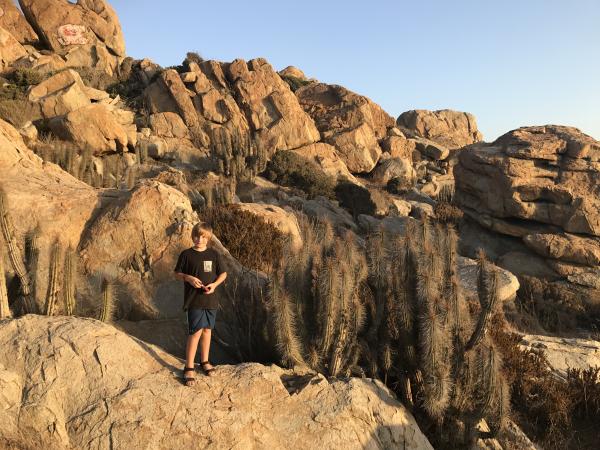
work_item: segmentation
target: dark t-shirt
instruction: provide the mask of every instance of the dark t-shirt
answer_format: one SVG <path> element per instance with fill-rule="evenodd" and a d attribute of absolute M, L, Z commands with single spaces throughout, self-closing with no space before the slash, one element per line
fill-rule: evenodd
<path fill-rule="evenodd" d="M 183 251 L 179 257 L 174 272 L 191 275 L 201 280 L 204 285 L 214 282 L 223 271 L 219 255 L 215 250 L 208 248 L 203 251 L 198 251 L 190 248 Z M 219 292 L 222 286 L 218 286 L 212 294 L 205 294 L 203 290 L 194 287 L 189 283 L 184 281 L 184 309 L 217 309 L 219 304 Z"/>

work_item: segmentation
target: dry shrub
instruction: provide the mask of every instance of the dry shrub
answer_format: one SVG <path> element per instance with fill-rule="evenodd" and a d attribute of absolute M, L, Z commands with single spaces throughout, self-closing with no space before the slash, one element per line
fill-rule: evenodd
<path fill-rule="evenodd" d="M 13 99 L 0 100 L 0 118 L 8 122 L 16 128 L 19 129 L 28 122 L 33 122 L 42 118 L 39 105 L 28 101 L 28 100 L 20 98 Z M 0 98 L 3 96 L 0 92 Z"/>
<path fill-rule="evenodd" d="M 511 403 L 514 414 L 513 419 L 529 437 L 537 441 L 546 449 L 594 449 L 595 439 L 591 426 L 600 421 L 600 367 L 592 368 L 586 370 L 568 369 L 566 381 L 553 373 L 543 351 L 538 349 L 523 350 L 519 346 L 520 336 L 507 330 L 504 320 L 499 315 L 494 318 L 492 335 L 503 356 L 503 371 L 511 387 Z"/>
<path fill-rule="evenodd" d="M 531 315 L 536 318 L 541 326 L 547 331 L 557 333 L 572 331 L 579 327 L 591 330 L 600 328 L 600 309 L 587 294 L 587 292 L 579 291 L 575 285 L 560 281 L 554 282 L 528 276 L 520 276 L 519 281 L 521 286 L 517 294 L 517 305 L 522 311 Z"/>
<path fill-rule="evenodd" d="M 275 267 L 280 263 L 283 253 L 283 248 L 287 237 L 274 226 L 255 214 L 241 209 L 236 205 L 220 205 L 207 209 L 202 213 L 203 219 L 212 225 L 214 233 L 221 242 L 238 261 L 247 268 L 269 272 L 271 268 Z"/>
<path fill-rule="evenodd" d="M 363 187 L 347 181 L 341 181 L 335 188 L 336 197 L 341 206 L 349 210 L 355 219 L 361 214 L 376 215 L 377 207 L 372 198 L 371 192 L 367 189 Z"/>
<path fill-rule="evenodd" d="M 265 174 L 268 179 L 281 185 L 299 188 L 307 194 L 309 198 L 313 198 L 317 196 L 323 196 L 333 199 L 337 196 L 334 191 L 335 184 L 335 180 L 331 177 L 325 174 L 316 163 L 293 152 L 287 151 L 278 151 L 269 162 L 266 169 Z"/>
<path fill-rule="evenodd" d="M 463 211 L 459 208 L 451 203 L 445 202 L 437 202 L 434 207 L 434 211 L 435 215 L 437 221 L 444 224 L 449 224 L 458 225 L 463 217 Z"/>
<path fill-rule="evenodd" d="M 110 86 L 119 81 L 117 77 L 107 74 L 104 70 L 98 69 L 91 67 L 83 66 L 81 67 L 73 67 L 69 68 L 78 72 L 81 78 L 85 85 L 96 89 L 105 90 Z"/>

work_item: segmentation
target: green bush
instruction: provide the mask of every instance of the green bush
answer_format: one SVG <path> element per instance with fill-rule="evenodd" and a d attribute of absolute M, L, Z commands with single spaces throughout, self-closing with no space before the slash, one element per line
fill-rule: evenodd
<path fill-rule="evenodd" d="M 236 205 L 220 205 L 205 209 L 202 213 L 202 219 L 212 225 L 214 234 L 236 259 L 243 265 L 248 268 L 267 272 L 280 263 L 282 257 L 284 245 L 287 237 L 273 225 L 262 218 L 248 211 L 243 210 Z"/>
<path fill-rule="evenodd" d="M 336 198 L 335 189 L 335 180 L 331 177 L 325 174 L 316 163 L 293 152 L 287 151 L 278 151 L 269 162 L 265 172 L 265 176 L 272 181 L 281 185 L 299 188 L 307 194 L 309 198 L 313 198 L 317 196 L 323 196 L 332 199 Z"/>
<path fill-rule="evenodd" d="M 293 76 L 287 75 L 285 75 L 281 77 L 290 87 L 290 89 L 294 92 L 298 90 L 300 88 L 311 83 L 310 81 L 301 79 Z"/>
<path fill-rule="evenodd" d="M 371 196 L 371 194 L 368 189 L 350 182 L 342 181 L 335 188 L 335 195 L 341 206 L 348 209 L 353 215 L 355 219 L 359 214 L 376 215 L 376 205 Z"/>
<path fill-rule="evenodd" d="M 412 184 L 408 183 L 404 177 L 394 177 L 387 181 L 386 189 L 389 193 L 399 195 L 404 194 L 413 188 Z"/>
<path fill-rule="evenodd" d="M 9 78 L 13 81 L 15 85 L 22 87 L 27 87 L 33 85 L 37 85 L 47 77 L 38 71 L 33 69 L 25 68 L 18 68 L 11 73 Z"/>

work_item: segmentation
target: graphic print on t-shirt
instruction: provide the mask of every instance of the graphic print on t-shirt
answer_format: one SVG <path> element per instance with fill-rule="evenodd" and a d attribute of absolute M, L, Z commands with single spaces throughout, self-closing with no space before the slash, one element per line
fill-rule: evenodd
<path fill-rule="evenodd" d="M 208 260 L 210 261 L 203 261 L 204 267 L 204 272 L 211 272 L 212 270 L 212 261 Z"/>

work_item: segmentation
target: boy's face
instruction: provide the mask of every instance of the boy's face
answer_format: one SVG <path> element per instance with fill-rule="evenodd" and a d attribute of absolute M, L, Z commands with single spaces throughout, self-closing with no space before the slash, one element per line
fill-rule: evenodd
<path fill-rule="evenodd" d="M 193 242 L 195 247 L 199 247 L 201 248 L 206 247 L 211 237 L 211 233 L 206 231 L 201 231 L 199 235 L 193 237 Z"/>

